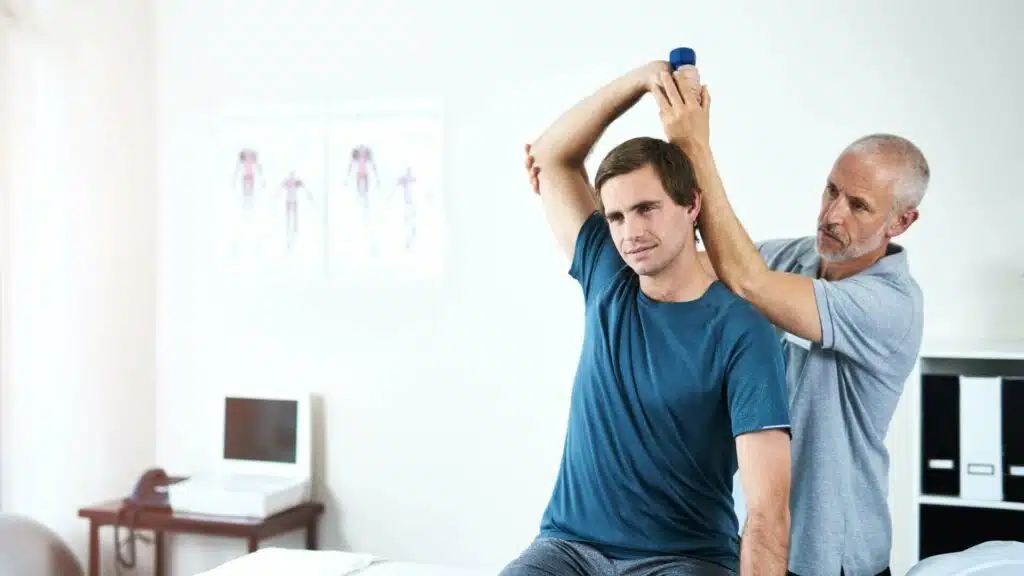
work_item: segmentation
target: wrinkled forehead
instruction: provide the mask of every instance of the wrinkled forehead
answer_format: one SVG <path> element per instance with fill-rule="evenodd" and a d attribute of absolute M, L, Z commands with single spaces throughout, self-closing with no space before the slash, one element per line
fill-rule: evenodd
<path fill-rule="evenodd" d="M 901 174 L 901 164 L 890 155 L 858 152 L 848 152 L 841 155 L 835 162 L 829 175 L 829 184 L 837 187 L 842 192 L 846 194 L 866 197 L 876 202 L 887 202 L 892 200 L 895 186 Z"/>

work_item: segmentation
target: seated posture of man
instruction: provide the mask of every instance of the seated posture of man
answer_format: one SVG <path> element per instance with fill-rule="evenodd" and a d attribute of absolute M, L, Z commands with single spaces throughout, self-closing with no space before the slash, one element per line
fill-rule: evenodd
<path fill-rule="evenodd" d="M 570 274 L 581 284 L 585 305 L 585 336 L 572 395 L 569 422 L 559 474 L 536 540 L 503 570 L 503 576 L 558 575 L 725 575 L 785 575 L 789 533 L 790 445 L 785 369 L 779 339 L 767 319 L 703 270 L 697 257 L 695 223 L 701 206 L 690 162 L 676 146 L 654 138 L 634 138 L 613 149 L 601 163 L 591 189 L 583 162 L 605 129 L 649 90 L 653 71 L 667 69 L 667 63 L 654 62 L 618 78 L 564 113 L 527 151 L 531 183 L 540 196 L 556 238 L 570 261 Z M 748 503 L 748 517 L 741 542 L 732 496 L 733 478 L 738 467 Z"/>

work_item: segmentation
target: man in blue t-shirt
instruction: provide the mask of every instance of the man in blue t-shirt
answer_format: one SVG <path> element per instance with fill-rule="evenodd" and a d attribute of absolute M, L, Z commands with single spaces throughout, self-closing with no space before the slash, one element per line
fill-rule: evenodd
<path fill-rule="evenodd" d="M 570 273 L 581 285 L 585 303 L 585 335 L 572 395 L 569 422 L 559 474 L 536 540 L 503 570 L 503 576 L 560 575 L 751 575 L 786 574 L 789 535 L 790 445 L 785 366 L 777 333 L 764 316 L 705 272 L 697 257 L 695 224 L 701 205 L 689 159 L 675 146 L 655 138 L 635 138 L 618 145 L 601 163 L 591 188 L 584 167 L 584 160 L 606 127 L 650 90 L 668 63 L 654 61 L 615 80 L 567 111 L 527 151 L 531 183 L 541 198 L 558 243 L 571 261 Z M 741 539 L 731 492 L 737 467 L 747 502 L 747 520 Z"/>

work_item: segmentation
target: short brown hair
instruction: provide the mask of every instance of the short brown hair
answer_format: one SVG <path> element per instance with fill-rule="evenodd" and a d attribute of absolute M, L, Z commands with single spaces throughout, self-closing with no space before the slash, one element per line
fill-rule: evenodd
<path fill-rule="evenodd" d="M 600 192 L 602 187 L 609 179 L 641 169 L 649 164 L 654 169 L 667 193 L 676 204 L 687 207 L 693 206 L 697 185 L 691 160 L 676 146 L 661 139 L 649 137 L 636 137 L 623 142 L 611 150 L 602 161 L 595 176 L 594 185 L 598 204 L 603 214 L 604 210 Z"/>

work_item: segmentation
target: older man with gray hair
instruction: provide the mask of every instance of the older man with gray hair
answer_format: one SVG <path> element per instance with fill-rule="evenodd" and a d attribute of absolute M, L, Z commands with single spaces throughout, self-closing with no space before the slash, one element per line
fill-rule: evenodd
<path fill-rule="evenodd" d="M 784 333 L 792 426 L 792 529 L 789 571 L 800 576 L 869 576 L 889 573 L 892 526 L 887 502 L 889 457 L 884 442 L 894 411 L 919 352 L 922 335 L 922 291 L 909 271 L 906 248 L 892 242 L 919 218 L 918 207 L 929 184 L 930 170 L 923 153 L 908 139 L 892 134 L 873 134 L 858 139 L 840 152 L 826 180 L 814 236 L 753 243 L 735 215 L 726 196 L 709 144 L 710 97 L 706 87 L 693 88 L 680 76 L 662 75 L 655 93 L 666 138 L 681 148 L 693 162 L 702 203 L 698 224 L 706 249 L 703 263 L 730 288 L 755 306 Z"/>

